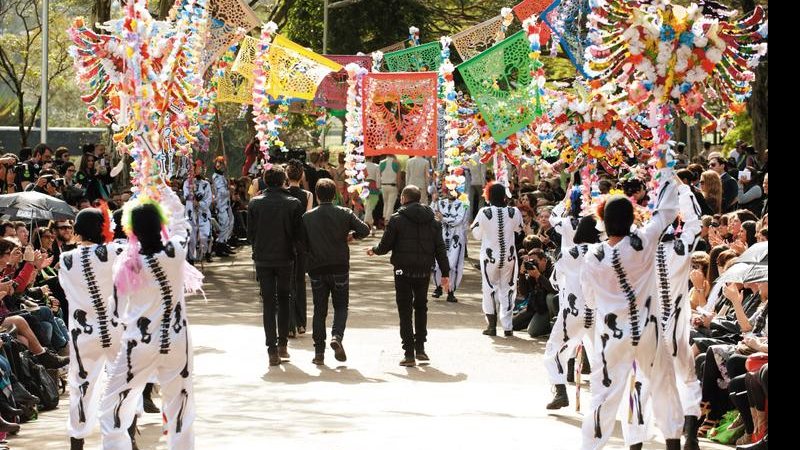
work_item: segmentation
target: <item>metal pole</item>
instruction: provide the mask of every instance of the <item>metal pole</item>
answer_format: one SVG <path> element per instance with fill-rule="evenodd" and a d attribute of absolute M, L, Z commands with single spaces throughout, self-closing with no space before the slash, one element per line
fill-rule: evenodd
<path fill-rule="evenodd" d="M 48 60 L 49 28 L 49 0 L 43 0 L 42 5 L 42 40 L 41 85 L 41 100 L 40 121 L 41 143 L 46 143 L 47 139 L 48 117 Z"/>
<path fill-rule="evenodd" d="M 324 13 L 323 36 L 323 40 L 322 53 L 323 55 L 327 53 L 327 49 L 328 27 L 328 0 L 324 0 L 324 7 L 323 5 Z"/>

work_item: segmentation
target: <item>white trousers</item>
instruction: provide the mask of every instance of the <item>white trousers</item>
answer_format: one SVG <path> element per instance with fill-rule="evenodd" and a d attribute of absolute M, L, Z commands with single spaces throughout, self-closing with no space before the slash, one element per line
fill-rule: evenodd
<path fill-rule="evenodd" d="M 595 450 L 603 448 L 611 436 L 619 407 L 624 395 L 633 391 L 635 402 L 634 422 L 639 426 L 644 426 L 643 400 L 652 396 L 655 423 L 666 439 L 679 439 L 682 433 L 683 415 L 673 373 L 672 364 L 664 346 L 660 344 L 660 324 L 653 320 L 645 320 L 638 346 L 633 346 L 629 326 L 627 317 L 620 313 L 621 320 L 598 319 L 595 328 L 594 353 L 591 378 L 592 399 L 590 413 L 584 417 L 582 450 Z M 637 363 L 637 369 L 649 383 L 642 383 L 637 376 L 638 383 L 632 388 L 628 377 L 633 367 L 634 359 Z M 637 436 L 625 437 L 630 442 L 636 442 Z"/>
<path fill-rule="evenodd" d="M 91 434 L 97 422 L 101 396 L 106 380 L 104 374 L 107 364 L 113 363 L 119 350 L 120 332 L 116 331 L 121 327 L 109 326 L 111 339 L 108 347 L 103 347 L 102 341 L 99 336 L 100 331 L 96 323 L 82 323 L 76 318 L 70 321 L 70 339 L 71 355 L 68 374 L 68 380 L 70 400 L 68 424 L 67 425 L 70 437 L 82 439 Z"/>
<path fill-rule="evenodd" d="M 230 240 L 234 226 L 234 216 L 229 202 L 224 203 L 226 204 L 218 205 L 217 218 L 220 228 L 219 234 L 217 238 L 217 242 L 222 243 L 226 243 Z"/>
<path fill-rule="evenodd" d="M 466 246 L 466 233 L 460 233 L 449 239 L 449 245 L 447 249 L 447 254 L 449 265 L 449 292 L 455 292 L 460 285 L 463 275 Z M 433 277 L 435 286 L 440 288 L 441 284 L 442 273 L 437 261 L 434 265 Z"/>
<path fill-rule="evenodd" d="M 513 330 L 512 321 L 513 308 L 517 290 L 518 264 L 516 257 L 509 261 L 499 261 L 482 254 L 481 259 L 482 281 L 482 292 L 483 296 L 482 309 L 485 314 L 496 314 L 501 325 L 505 331 Z"/>
<path fill-rule="evenodd" d="M 381 189 L 383 196 L 384 205 L 383 214 L 384 220 L 387 224 L 392 215 L 394 211 L 394 207 L 397 200 L 398 192 L 397 187 L 392 185 L 382 185 Z"/>
<path fill-rule="evenodd" d="M 179 333 L 169 332 L 170 338 L 169 352 L 165 354 L 161 353 L 159 328 L 150 326 L 152 335 L 147 343 L 143 339 L 123 339 L 119 353 L 113 366 L 108 385 L 101 404 L 101 426 L 104 450 L 131 450 L 131 442 L 127 431 L 132 423 L 143 389 L 154 374 L 160 386 L 162 397 L 162 411 L 166 418 L 168 430 L 168 448 L 172 450 L 188 450 L 194 448 L 193 424 L 195 415 L 192 380 L 192 353 L 191 340 L 185 324 Z"/>
<path fill-rule="evenodd" d="M 559 312 L 546 345 L 544 356 L 544 362 L 551 385 L 566 384 L 567 380 L 567 361 L 574 356 L 577 346 L 583 342 L 587 355 L 592 355 L 592 343 L 594 328 L 594 311 L 586 308 L 578 296 L 562 289 L 559 300 Z"/>

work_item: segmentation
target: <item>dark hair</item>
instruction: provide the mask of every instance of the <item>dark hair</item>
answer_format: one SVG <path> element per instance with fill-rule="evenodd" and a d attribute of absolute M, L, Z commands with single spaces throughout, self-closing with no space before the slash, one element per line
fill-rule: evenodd
<path fill-rule="evenodd" d="M 52 150 L 47 144 L 41 143 L 37 145 L 33 148 L 33 153 L 32 153 L 34 157 L 42 155 L 46 150 L 50 150 L 52 153 Z"/>
<path fill-rule="evenodd" d="M 300 181 L 304 173 L 304 168 L 302 162 L 296 159 L 293 159 L 287 162 L 286 168 L 286 172 L 287 176 L 290 181 Z"/>
<path fill-rule="evenodd" d="M 334 181 L 330 179 L 324 178 L 318 181 L 315 187 L 315 191 L 319 202 L 322 203 L 327 203 L 333 201 L 336 193 L 336 185 Z M 403 192 L 405 193 L 405 189 Z"/>
<path fill-rule="evenodd" d="M 695 181 L 699 180 L 702 174 L 705 170 L 701 164 L 693 163 L 687 166 L 687 168 L 692 172 L 694 177 L 692 181 L 694 182 Z"/>
<path fill-rule="evenodd" d="M 3 254 L 11 251 L 18 247 L 16 243 L 6 238 L 0 238 L 0 254 Z"/>
<path fill-rule="evenodd" d="M 728 246 L 723 244 L 713 247 L 709 253 L 710 260 L 707 273 L 706 278 L 709 282 L 713 284 L 715 280 L 719 277 L 719 268 L 717 265 L 717 259 L 719 255 L 725 251 L 729 250 Z"/>
<path fill-rule="evenodd" d="M 32 154 L 32 149 L 29 147 L 22 147 L 20 150 L 19 157 L 19 161 L 24 161 L 29 160 Z"/>
<path fill-rule="evenodd" d="M 163 243 L 161 239 L 162 221 L 162 216 L 156 205 L 148 203 L 135 206 L 131 211 L 131 219 L 132 231 L 140 243 L 142 254 L 149 255 L 159 252 L 163 249 Z"/>
<path fill-rule="evenodd" d="M 746 221 L 742 222 L 741 227 L 745 230 L 746 238 L 747 247 L 751 246 L 757 242 L 757 236 L 756 232 L 757 226 L 756 222 L 751 220 Z"/>
<path fill-rule="evenodd" d="M 419 202 L 421 198 L 421 192 L 418 186 L 413 185 L 409 185 L 402 189 L 401 198 L 405 199 L 405 203 Z"/>
<path fill-rule="evenodd" d="M 527 252 L 537 248 L 542 248 L 543 244 L 541 240 L 538 236 L 534 235 L 529 235 L 524 238 L 522 243 L 523 249 Z"/>
<path fill-rule="evenodd" d="M 528 252 L 528 256 L 531 257 L 535 257 L 540 260 L 546 260 L 547 258 L 546 254 L 542 248 L 535 248 Z"/>
<path fill-rule="evenodd" d="M 91 153 L 93 154 L 95 149 L 95 144 L 91 143 L 87 143 L 82 146 L 82 154 Z"/>
<path fill-rule="evenodd" d="M 613 187 L 613 182 L 612 184 L 611 180 L 605 179 L 601 179 L 598 183 L 598 187 L 601 193 L 608 193 Z M 605 188 L 605 192 L 604 191 Z"/>
<path fill-rule="evenodd" d="M 625 195 L 629 197 L 643 189 L 644 189 L 644 183 L 640 179 L 636 178 L 632 178 L 627 180 L 623 181 L 622 186 L 623 191 Z"/>
<path fill-rule="evenodd" d="M 687 169 L 681 169 L 676 172 L 676 175 L 686 184 L 690 184 L 694 181 L 695 177 L 694 173 L 691 170 Z"/>
<path fill-rule="evenodd" d="M 717 164 L 722 165 L 720 166 L 726 167 L 728 163 L 726 159 L 721 156 L 716 156 L 714 157 L 709 159 L 708 162 L 711 163 L 711 161 L 716 160 L 717 160 Z"/>
<path fill-rule="evenodd" d="M 283 187 L 286 181 L 286 174 L 284 170 L 281 166 L 277 165 L 273 165 L 272 168 L 265 172 L 264 179 L 268 187 L 273 188 L 279 188 Z"/>
<path fill-rule="evenodd" d="M 115 210 L 112 215 L 112 219 L 116 225 L 114 229 L 114 239 L 128 239 L 124 231 L 122 222 L 123 210 L 124 209 L 120 208 Z"/>
<path fill-rule="evenodd" d="M 712 143 L 707 141 L 706 140 L 703 144 L 704 149 L 709 149 L 712 145 Z"/>
<path fill-rule="evenodd" d="M 59 147 L 55 152 L 55 157 L 58 158 L 65 154 L 69 155 L 70 152 L 68 148 L 64 147 Z"/>
<path fill-rule="evenodd" d="M 4 222 L 0 222 L 0 232 L 2 232 L 2 236 L 0 236 L 1 237 L 5 236 L 7 229 L 11 228 L 16 229 L 15 225 L 11 222 L 7 221 L 2 221 Z"/>
<path fill-rule="evenodd" d="M 751 211 L 746 209 L 740 209 L 733 212 L 742 223 L 748 221 L 757 221 L 758 217 Z"/>
<path fill-rule="evenodd" d="M 759 234 L 763 236 L 766 239 L 768 239 L 768 227 L 763 227 L 759 232 Z"/>
<path fill-rule="evenodd" d="M 634 221 L 634 210 L 631 201 L 626 197 L 619 195 L 614 195 L 607 200 L 604 208 L 603 219 L 607 235 L 619 237 L 629 235 L 631 226 Z"/>
<path fill-rule="evenodd" d="M 70 167 L 74 167 L 75 165 L 73 162 L 69 161 L 64 163 L 59 167 L 59 172 L 62 177 L 65 176 Z"/>
<path fill-rule="evenodd" d="M 596 220 L 593 215 L 588 215 L 581 218 L 580 220 L 573 239 L 575 244 L 587 244 L 600 242 L 600 233 L 596 226 Z"/>

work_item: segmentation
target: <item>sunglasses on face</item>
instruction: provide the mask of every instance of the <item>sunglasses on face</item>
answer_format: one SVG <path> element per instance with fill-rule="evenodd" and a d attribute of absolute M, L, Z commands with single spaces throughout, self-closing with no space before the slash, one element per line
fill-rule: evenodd
<path fill-rule="evenodd" d="M 61 225 L 57 227 L 60 230 L 69 230 L 73 229 L 73 226 L 71 225 Z"/>
<path fill-rule="evenodd" d="M 709 163 L 709 167 L 713 167 L 711 168 L 718 166 L 718 164 L 716 163 Z"/>

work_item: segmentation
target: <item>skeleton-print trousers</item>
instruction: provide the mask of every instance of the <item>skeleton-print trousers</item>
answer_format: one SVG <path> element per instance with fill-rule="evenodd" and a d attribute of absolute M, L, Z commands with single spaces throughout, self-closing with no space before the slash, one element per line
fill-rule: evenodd
<path fill-rule="evenodd" d="M 583 421 L 583 450 L 602 449 L 611 436 L 620 402 L 626 394 L 633 394 L 634 403 L 633 418 L 634 426 L 629 428 L 629 433 L 634 434 L 636 429 L 644 430 L 644 399 L 652 397 L 655 423 L 666 439 L 678 439 L 682 435 L 683 415 L 675 381 L 672 364 L 664 346 L 660 344 L 661 325 L 655 320 L 646 319 L 638 346 L 632 345 L 631 328 L 626 316 L 616 316 L 612 319 L 599 317 L 595 325 L 594 354 L 592 359 L 591 388 L 592 393 L 591 408 Z M 629 376 L 635 359 L 637 370 L 649 383 L 645 382 L 638 375 L 635 386 L 631 386 Z M 626 434 L 626 442 L 635 443 L 640 437 Z"/>
<path fill-rule="evenodd" d="M 163 402 L 162 410 L 166 418 L 168 430 L 168 448 L 172 450 L 186 450 L 194 448 L 193 422 L 195 417 L 192 378 L 192 352 L 191 341 L 188 331 L 185 327 L 178 333 L 170 333 L 171 344 L 167 354 L 160 353 L 160 339 L 155 334 L 148 344 L 139 340 L 124 338 L 117 358 L 110 374 L 110 379 L 101 404 L 101 426 L 104 450 L 131 450 L 131 442 L 127 431 L 132 423 L 142 391 L 153 374 L 160 385 Z"/>
<path fill-rule="evenodd" d="M 490 259 L 483 257 L 481 261 L 482 277 L 482 290 L 483 296 L 482 307 L 484 314 L 496 314 L 503 329 L 509 331 L 513 329 L 512 322 L 512 313 L 517 290 L 516 282 L 518 274 L 518 268 L 516 258 L 511 261 L 505 261 L 502 269 L 498 263 L 492 263 Z"/>
<path fill-rule="evenodd" d="M 79 323 L 75 319 L 71 323 L 69 342 L 71 355 L 69 367 L 68 380 L 70 399 L 68 429 L 70 437 L 82 439 L 91 434 L 98 420 L 98 413 L 105 380 L 104 373 L 107 364 L 113 363 L 117 355 L 119 347 L 119 333 L 115 331 L 117 327 L 111 327 L 111 338 L 109 347 L 102 347 L 102 343 L 98 336 L 99 332 L 96 324 Z"/>
<path fill-rule="evenodd" d="M 447 255 L 449 263 L 449 292 L 455 292 L 460 285 L 463 275 L 465 251 L 466 239 L 461 235 L 459 243 L 454 246 L 452 240 L 450 246 L 447 250 Z M 434 269 L 433 273 L 434 283 L 436 287 L 440 287 L 441 283 L 442 273 L 437 263 L 434 263 Z"/>
<path fill-rule="evenodd" d="M 574 356 L 577 346 L 583 342 L 586 355 L 592 355 L 592 347 L 591 342 L 594 330 L 594 311 L 586 308 L 581 300 L 574 294 L 562 289 L 559 300 L 559 312 L 546 345 L 544 357 L 544 362 L 548 375 L 550 383 L 554 385 L 561 384 L 566 384 L 567 374 L 567 361 Z M 589 361 L 592 366 L 594 366 L 593 361 Z"/>
<path fill-rule="evenodd" d="M 210 250 L 209 244 L 211 236 L 211 222 L 208 220 L 201 220 L 196 226 L 193 222 L 189 242 L 188 253 L 188 257 L 194 261 L 198 261 L 204 257 Z"/>
<path fill-rule="evenodd" d="M 232 210 L 229 203 L 222 205 L 218 205 L 217 214 L 217 218 L 220 228 L 216 241 L 220 243 L 226 243 L 230 240 L 234 226 L 234 218 Z"/>

